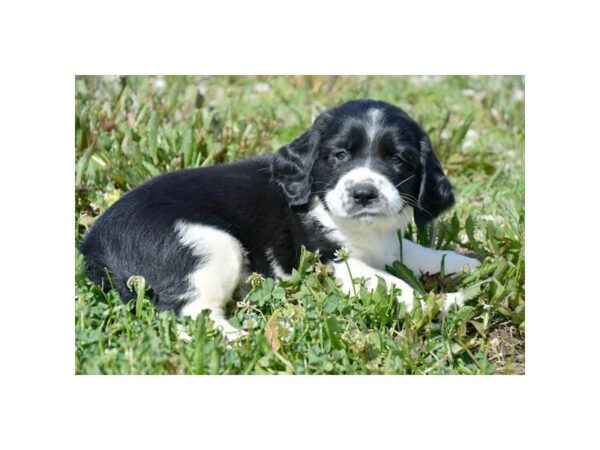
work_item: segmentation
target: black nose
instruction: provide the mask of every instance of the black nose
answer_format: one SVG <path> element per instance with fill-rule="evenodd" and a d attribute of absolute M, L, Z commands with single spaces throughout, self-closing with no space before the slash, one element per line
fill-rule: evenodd
<path fill-rule="evenodd" d="M 365 206 L 371 203 L 378 198 L 379 194 L 377 189 L 373 185 L 369 184 L 356 184 L 352 189 L 350 193 L 355 203 Z"/>

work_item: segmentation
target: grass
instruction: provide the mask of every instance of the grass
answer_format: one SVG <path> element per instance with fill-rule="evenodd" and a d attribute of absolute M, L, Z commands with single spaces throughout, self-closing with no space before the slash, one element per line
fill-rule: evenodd
<path fill-rule="evenodd" d="M 77 374 L 515 374 L 524 373 L 525 298 L 524 293 L 524 81 L 522 77 L 329 77 L 321 76 L 275 77 L 83 77 L 75 79 L 76 112 L 75 241 L 79 242 L 95 218 L 126 191 L 157 174 L 176 169 L 229 162 L 261 152 L 272 152 L 299 135 L 322 109 L 355 98 L 376 98 L 399 105 L 424 126 L 446 171 L 458 190 L 457 206 L 438 221 L 433 237 L 430 229 L 418 235 L 411 229 L 405 234 L 414 241 L 476 254 L 485 263 L 475 272 L 440 279 L 434 276 L 411 281 L 425 290 L 424 300 L 432 310 L 425 313 L 418 308 L 408 314 L 381 285 L 372 293 L 358 286 L 356 297 L 342 294 L 315 254 L 305 253 L 291 280 L 280 283 L 254 276 L 248 297 L 230 303 L 231 322 L 249 331 L 246 339 L 229 345 L 204 315 L 194 320 L 156 312 L 141 283 L 137 283 L 138 299 L 124 306 L 115 291 L 104 293 L 85 278 L 82 256 L 76 251 L 75 352 Z M 438 290 L 466 289 L 469 299 L 466 306 L 449 314 L 441 323 L 434 320 Z M 178 323 L 193 337 L 191 343 L 182 342 L 177 336 Z M 389 270 L 398 274 L 403 268 L 395 263 Z"/>

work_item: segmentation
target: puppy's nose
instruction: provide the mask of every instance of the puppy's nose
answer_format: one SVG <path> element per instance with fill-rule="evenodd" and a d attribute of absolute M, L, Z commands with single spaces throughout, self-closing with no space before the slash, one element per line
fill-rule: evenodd
<path fill-rule="evenodd" d="M 365 206 L 371 203 L 378 198 L 379 194 L 377 189 L 371 184 L 360 183 L 354 186 L 351 190 L 350 194 L 353 199 L 355 203 Z"/>

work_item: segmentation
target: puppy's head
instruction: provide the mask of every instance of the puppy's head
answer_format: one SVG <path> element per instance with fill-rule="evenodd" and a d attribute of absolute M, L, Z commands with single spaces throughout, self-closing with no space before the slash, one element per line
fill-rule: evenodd
<path fill-rule="evenodd" d="M 417 226 L 422 227 L 454 203 L 452 188 L 432 150 L 429 138 L 417 124 L 402 110 L 384 102 L 369 100 L 357 100 L 348 102 L 324 112 L 315 121 L 312 127 L 295 141 L 279 150 L 274 157 L 272 166 L 273 178 L 282 188 L 289 203 L 293 206 L 307 204 L 312 196 L 317 195 L 334 218 L 359 224 L 368 224 L 389 219 L 412 210 Z"/>

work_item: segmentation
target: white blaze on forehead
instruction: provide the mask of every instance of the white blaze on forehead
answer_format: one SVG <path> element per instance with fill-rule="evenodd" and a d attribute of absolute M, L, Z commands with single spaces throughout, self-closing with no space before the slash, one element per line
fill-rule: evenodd
<path fill-rule="evenodd" d="M 370 142 L 372 142 L 376 133 L 380 128 L 380 123 L 382 116 L 381 110 L 377 109 L 370 109 L 367 113 L 367 123 L 366 130 L 367 136 Z"/>

